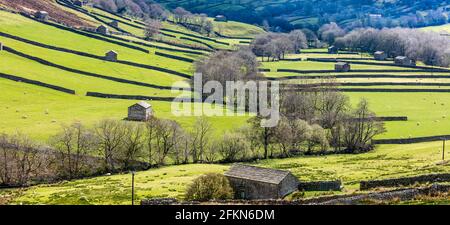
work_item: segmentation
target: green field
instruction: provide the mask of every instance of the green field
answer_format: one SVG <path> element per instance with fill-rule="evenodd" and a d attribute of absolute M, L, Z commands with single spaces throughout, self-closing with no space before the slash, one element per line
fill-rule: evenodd
<path fill-rule="evenodd" d="M 441 155 L 441 142 L 436 142 L 408 145 L 388 145 L 378 146 L 376 150 L 369 153 L 354 155 L 339 155 L 304 157 L 261 161 L 255 165 L 292 171 L 301 180 L 324 180 L 341 179 L 345 185 L 342 193 L 355 193 L 359 188 L 359 180 L 389 178 L 450 171 L 450 164 L 438 165 Z M 41 185 L 21 190 L 6 190 L 0 191 L 0 195 L 9 196 L 15 196 L 10 204 L 131 204 L 131 174 L 122 174 L 64 182 L 51 185 Z M 228 169 L 229 165 L 191 164 L 192 165 L 169 166 L 136 173 L 135 177 L 136 187 L 136 200 L 155 197 L 170 197 L 183 198 L 185 187 L 195 178 L 202 174 L 210 172 L 222 173 Z"/>

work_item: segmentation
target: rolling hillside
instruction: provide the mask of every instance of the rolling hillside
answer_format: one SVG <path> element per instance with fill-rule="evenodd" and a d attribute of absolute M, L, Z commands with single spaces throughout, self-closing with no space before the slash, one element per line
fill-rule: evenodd
<path fill-rule="evenodd" d="M 183 1 L 169 0 L 158 0 L 158 2 L 172 8 L 181 6 L 193 12 L 206 13 L 211 16 L 222 15 L 226 15 L 231 19 L 253 24 L 254 23 L 261 24 L 265 20 L 269 21 L 269 24 L 274 27 L 281 27 L 282 29 L 305 28 L 317 29 L 321 25 L 330 21 L 337 21 L 341 26 L 348 27 L 356 26 L 361 24 L 378 26 L 378 22 L 379 17 L 375 18 L 369 15 L 381 15 L 382 19 L 387 21 L 391 24 L 399 24 L 402 22 L 399 18 L 416 14 L 416 12 L 422 13 L 424 17 L 432 11 L 447 12 L 450 2 L 446 1 L 415 1 L 403 0 L 385 1 L 373 0 L 365 1 L 343 0 L 266 0 L 262 1 L 240 0 L 187 0 Z"/>

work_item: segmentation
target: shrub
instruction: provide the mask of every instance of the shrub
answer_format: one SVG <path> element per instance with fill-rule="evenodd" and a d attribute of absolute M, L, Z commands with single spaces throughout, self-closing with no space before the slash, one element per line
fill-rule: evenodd
<path fill-rule="evenodd" d="M 192 184 L 190 184 L 186 191 L 185 195 L 185 199 L 189 201 L 193 201 L 194 200 L 199 201 L 218 200 L 222 200 L 231 199 L 233 196 L 233 191 L 231 187 L 227 178 L 223 175 L 215 173 L 210 173 L 201 176 L 195 179 Z"/>

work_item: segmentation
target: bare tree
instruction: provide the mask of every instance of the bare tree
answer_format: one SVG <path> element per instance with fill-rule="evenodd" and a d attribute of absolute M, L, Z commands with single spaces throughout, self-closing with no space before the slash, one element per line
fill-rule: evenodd
<path fill-rule="evenodd" d="M 147 23 L 145 30 L 145 37 L 148 39 L 155 36 L 156 35 L 160 33 L 160 30 L 162 27 L 161 21 L 153 19 L 148 19 L 146 23 Z"/>
<path fill-rule="evenodd" d="M 144 147 L 144 127 L 140 124 L 128 122 L 123 125 L 124 131 L 123 145 L 121 149 L 120 156 L 119 156 L 124 165 L 123 169 L 133 169 L 133 163 L 135 162 L 142 156 Z"/>
<path fill-rule="evenodd" d="M 80 177 L 88 172 L 89 168 L 88 161 L 88 155 L 93 153 L 96 143 L 95 137 L 92 132 L 87 129 L 80 123 L 76 122 L 69 126 L 63 126 L 62 131 L 51 138 L 51 145 L 57 150 L 56 154 L 57 164 L 57 173 L 63 178 L 71 179 Z"/>
<path fill-rule="evenodd" d="M 126 134 L 123 125 L 124 124 L 119 121 L 106 119 L 106 120 L 101 121 L 96 127 L 95 129 L 98 139 L 99 137 L 100 153 L 103 156 L 105 171 L 110 172 L 115 171 L 115 162 L 117 159 L 119 153 L 120 153 L 124 138 Z"/>
<path fill-rule="evenodd" d="M 208 148 L 210 137 L 211 139 L 212 126 L 207 117 L 201 117 L 196 119 L 196 121 L 192 132 L 190 136 L 191 136 L 191 152 L 192 158 L 194 163 L 196 163 L 203 160 L 204 156 L 205 153 Z"/>
<path fill-rule="evenodd" d="M 383 123 L 375 120 L 375 114 L 369 110 L 368 104 L 367 100 L 363 99 L 359 103 L 357 107 L 344 124 L 344 143 L 346 147 L 346 151 L 355 153 L 368 151 L 373 148 L 372 139 L 377 135 L 386 132 L 384 128 Z"/>

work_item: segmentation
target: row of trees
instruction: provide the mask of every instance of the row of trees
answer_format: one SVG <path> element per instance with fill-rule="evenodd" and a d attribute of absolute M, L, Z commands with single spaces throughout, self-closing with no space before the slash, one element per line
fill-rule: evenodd
<path fill-rule="evenodd" d="M 393 57 L 401 55 L 407 56 L 412 59 L 421 61 L 428 65 L 448 67 L 450 64 L 450 38 L 441 36 L 437 33 L 420 31 L 421 30 L 400 28 L 378 30 L 378 29 L 369 28 L 367 29 L 361 29 L 353 30 L 343 37 L 337 39 L 335 45 L 340 48 L 346 48 L 351 50 L 367 52 L 382 51 L 386 52 L 389 56 Z"/>
<path fill-rule="evenodd" d="M 299 53 L 301 49 L 304 49 L 308 47 L 308 40 L 306 36 L 303 31 L 299 30 L 294 30 L 287 34 L 283 33 L 268 33 L 262 34 L 256 37 L 251 44 L 251 49 L 255 55 L 262 57 L 263 62 L 265 57 L 267 57 L 267 61 L 279 59 L 283 59 L 287 53 Z"/>

